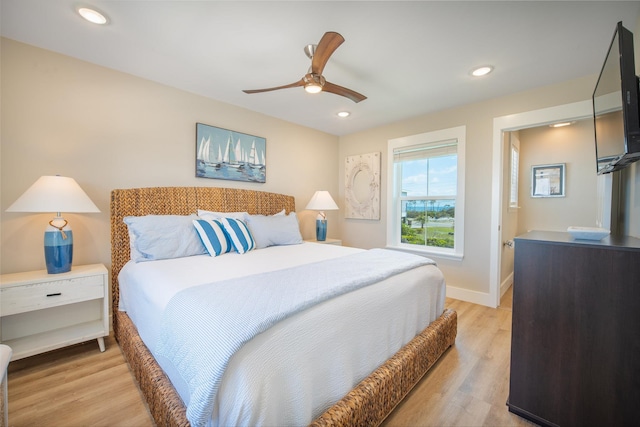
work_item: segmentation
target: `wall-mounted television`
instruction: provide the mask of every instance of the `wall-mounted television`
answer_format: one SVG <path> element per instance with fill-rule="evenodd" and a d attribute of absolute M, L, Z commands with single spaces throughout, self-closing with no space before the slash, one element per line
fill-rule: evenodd
<path fill-rule="evenodd" d="M 602 174 L 612 172 L 623 168 L 640 159 L 640 81 L 635 72 L 633 34 L 618 22 L 592 97 L 596 147 L 597 173 Z"/>

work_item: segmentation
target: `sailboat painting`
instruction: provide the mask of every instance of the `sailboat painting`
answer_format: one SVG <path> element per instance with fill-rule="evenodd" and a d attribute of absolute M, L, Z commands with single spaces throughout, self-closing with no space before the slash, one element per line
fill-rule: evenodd
<path fill-rule="evenodd" d="M 196 123 L 196 177 L 266 183 L 266 139 L 261 137 L 246 134 L 200 123 Z"/>

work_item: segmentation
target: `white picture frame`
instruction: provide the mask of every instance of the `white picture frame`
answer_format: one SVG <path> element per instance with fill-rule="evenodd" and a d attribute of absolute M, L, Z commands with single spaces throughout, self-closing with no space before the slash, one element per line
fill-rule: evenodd
<path fill-rule="evenodd" d="M 381 152 L 375 152 L 361 155 L 347 156 L 345 160 L 345 218 L 357 219 L 380 220 L 380 174 Z"/>

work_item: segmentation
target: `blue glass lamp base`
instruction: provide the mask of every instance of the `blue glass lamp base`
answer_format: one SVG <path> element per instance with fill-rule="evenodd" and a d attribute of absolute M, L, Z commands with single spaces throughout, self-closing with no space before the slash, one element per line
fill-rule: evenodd
<path fill-rule="evenodd" d="M 317 219 L 316 222 L 316 240 L 319 241 L 324 241 L 326 240 L 327 228 L 327 221 L 325 220 L 321 220 Z"/>
<path fill-rule="evenodd" d="M 46 267 L 49 274 L 55 274 L 69 272 L 71 268 L 73 253 L 73 235 L 71 230 L 64 229 L 65 239 L 61 231 L 53 227 L 48 227 L 44 236 L 44 247 Z M 53 232 L 49 229 L 53 228 Z"/>

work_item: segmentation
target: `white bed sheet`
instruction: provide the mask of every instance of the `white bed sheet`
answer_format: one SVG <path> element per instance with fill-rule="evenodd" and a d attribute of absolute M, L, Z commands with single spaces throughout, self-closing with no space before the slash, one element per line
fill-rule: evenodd
<path fill-rule="evenodd" d="M 234 355 L 223 378 L 210 426 L 266 425 L 306 425 L 339 399 L 441 314 L 444 309 L 445 286 L 441 271 L 432 265 L 421 267 L 326 302 L 286 319 L 255 338 Z M 218 257 L 200 256 L 125 265 L 120 274 L 120 309 L 126 311 L 136 326 L 142 339 L 153 354 L 155 348 L 162 311 L 174 294 L 187 287 L 252 274 L 276 270 L 351 254 L 362 250 L 340 246 L 306 243 L 299 245 L 270 247 L 241 255 L 233 253 Z M 188 389 L 175 372 L 167 371 L 168 375 L 185 403 L 189 402 Z"/>

